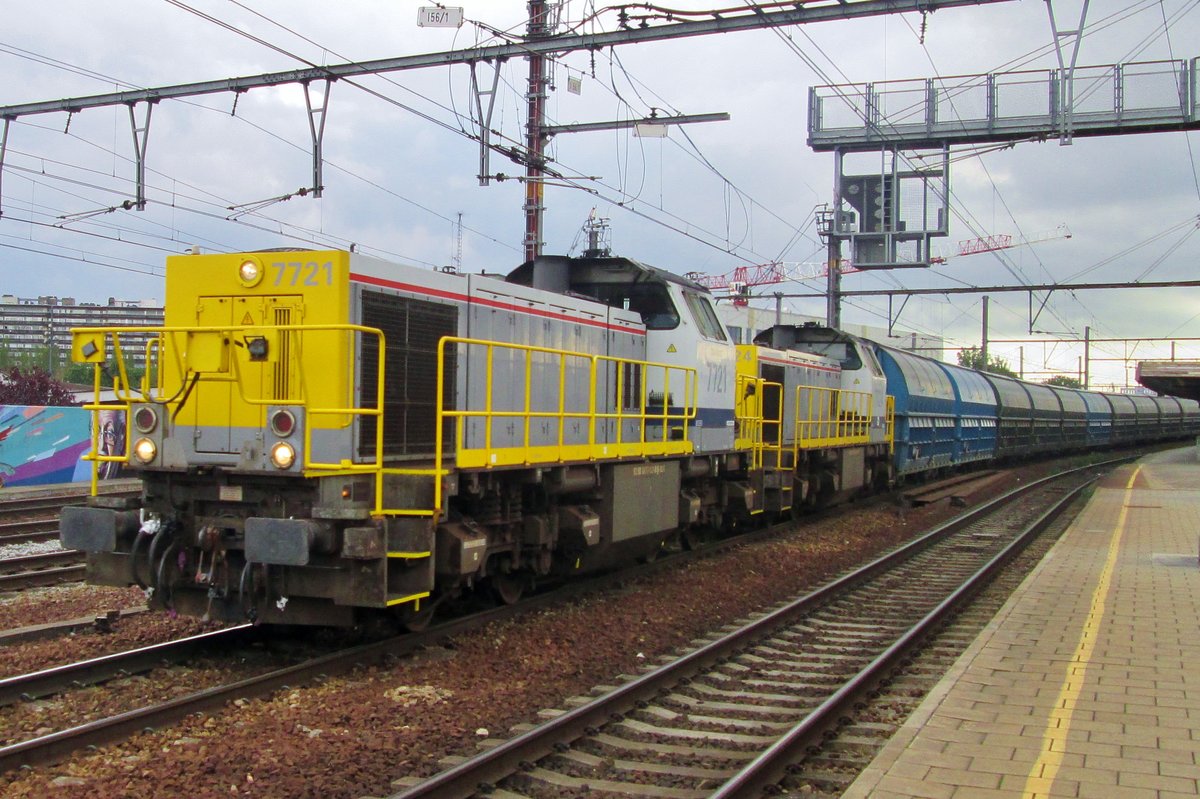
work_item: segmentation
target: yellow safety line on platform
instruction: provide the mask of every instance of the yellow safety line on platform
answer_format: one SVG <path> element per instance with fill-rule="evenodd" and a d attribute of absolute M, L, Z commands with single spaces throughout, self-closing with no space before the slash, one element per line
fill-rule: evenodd
<path fill-rule="evenodd" d="M 1127 482 L 1121 507 L 1104 566 L 1092 597 L 1091 607 L 1068 671 L 1048 720 L 1039 757 L 1029 772 L 1024 786 L 1023 799 L 1043 799 L 1050 796 L 1052 786 L 1064 756 L 1072 718 L 1085 678 L 1088 664 L 1092 656 L 1097 637 L 1104 621 L 1105 604 L 1125 527 L 1128 508 L 1134 484 L 1142 468 L 1138 465 Z"/>

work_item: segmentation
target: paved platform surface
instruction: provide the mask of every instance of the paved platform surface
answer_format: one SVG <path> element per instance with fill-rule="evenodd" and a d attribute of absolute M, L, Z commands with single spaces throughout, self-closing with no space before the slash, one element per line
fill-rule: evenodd
<path fill-rule="evenodd" d="M 1079 797 L 1103 799 L 1170 799 L 1200 795 L 1200 470 L 1197 446 L 1152 455 L 1105 478 L 1079 517 L 876 759 L 843 797 L 973 797 Z"/>

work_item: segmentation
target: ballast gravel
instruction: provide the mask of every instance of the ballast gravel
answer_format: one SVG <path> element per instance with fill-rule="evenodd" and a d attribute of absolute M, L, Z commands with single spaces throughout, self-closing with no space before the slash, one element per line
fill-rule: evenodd
<path fill-rule="evenodd" d="M 57 540 L 48 541 L 17 543 L 0 546 L 0 559 L 16 558 L 61 551 L 62 547 Z"/>

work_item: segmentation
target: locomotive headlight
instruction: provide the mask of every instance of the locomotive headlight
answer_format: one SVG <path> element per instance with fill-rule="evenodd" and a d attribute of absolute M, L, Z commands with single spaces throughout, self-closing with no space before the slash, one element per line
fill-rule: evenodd
<path fill-rule="evenodd" d="M 258 284 L 262 278 L 262 267 L 256 260 L 250 259 L 246 259 L 241 262 L 238 269 L 239 280 L 247 287 L 252 287 Z"/>
<path fill-rule="evenodd" d="M 151 439 L 143 437 L 138 439 L 134 444 L 133 449 L 134 455 L 138 461 L 144 464 L 149 464 L 155 460 L 157 453 L 157 448 L 155 443 Z"/>
<path fill-rule="evenodd" d="M 134 412 L 133 419 L 135 427 L 139 432 L 148 434 L 154 430 L 158 421 L 158 416 L 156 411 L 152 407 L 144 406 L 139 408 Z"/>
<path fill-rule="evenodd" d="M 271 462 L 279 469 L 284 470 L 288 469 L 294 464 L 296 457 L 295 451 L 291 444 L 284 442 L 278 442 L 271 447 L 270 454 Z"/>

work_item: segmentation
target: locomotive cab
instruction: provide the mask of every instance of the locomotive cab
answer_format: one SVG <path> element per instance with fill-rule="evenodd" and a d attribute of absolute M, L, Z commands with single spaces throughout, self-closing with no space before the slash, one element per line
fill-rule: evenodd
<path fill-rule="evenodd" d="M 697 370 L 696 416 L 687 434 L 698 452 L 719 452 L 733 449 L 736 350 L 714 309 L 709 291 L 688 279 L 627 258 L 542 256 L 517 268 L 506 278 L 510 282 L 593 299 L 609 306 L 639 313 L 646 330 L 646 359 L 650 362 L 692 367 Z M 648 376 L 648 395 L 656 404 L 679 408 L 685 399 L 669 389 L 651 372 Z M 669 434 L 681 437 L 682 431 L 675 430 Z"/>

